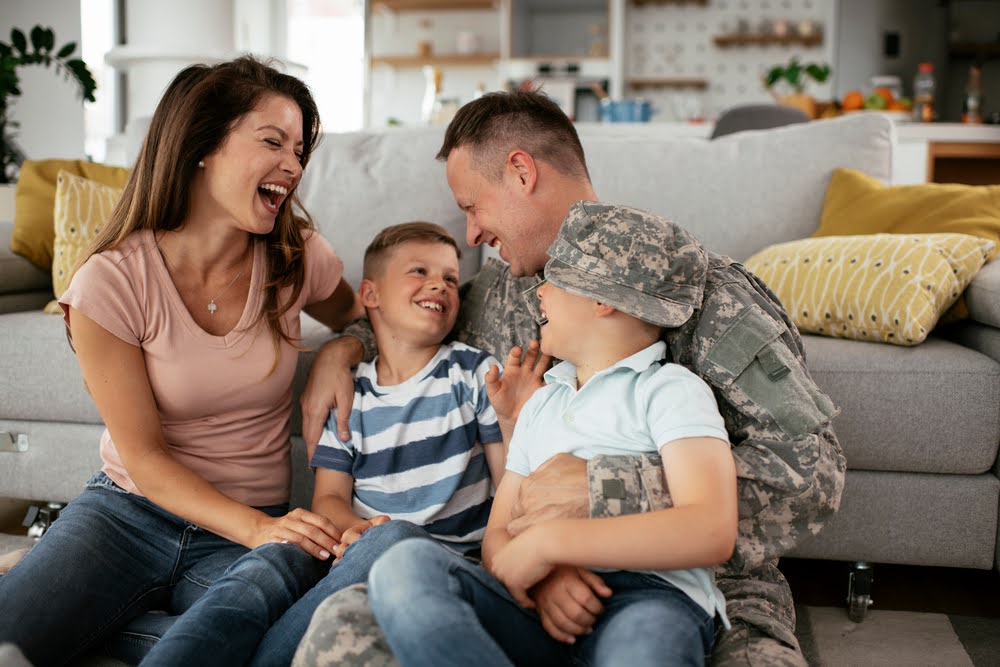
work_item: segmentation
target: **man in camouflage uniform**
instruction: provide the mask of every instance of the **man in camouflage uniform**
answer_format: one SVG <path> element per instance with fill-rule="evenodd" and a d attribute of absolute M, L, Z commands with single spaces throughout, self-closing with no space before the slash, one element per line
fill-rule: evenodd
<path fill-rule="evenodd" d="M 712 662 L 718 665 L 805 665 L 794 634 L 795 618 L 790 589 L 776 566 L 778 557 L 806 537 L 816 534 L 839 505 L 846 464 L 830 422 L 838 410 L 817 387 L 806 370 L 800 336 L 772 292 L 742 266 L 704 249 L 707 266 L 701 303 L 686 323 L 664 332 L 669 361 L 682 364 L 701 376 L 713 389 L 730 436 L 738 474 L 739 530 L 735 555 L 715 572 L 733 629 L 718 637 Z M 512 347 L 539 338 L 538 326 L 520 295 L 536 283 L 548 250 L 573 202 L 596 200 L 577 133 L 563 112 L 545 96 L 530 92 L 490 93 L 462 107 L 448 127 L 438 158 L 446 160 L 449 185 L 466 218 L 469 245 L 490 244 L 507 263 L 490 260 L 464 291 L 455 333 L 458 340 L 502 356 Z M 659 457 L 596 457 L 589 462 L 560 454 L 524 480 L 512 532 L 553 517 L 611 516 L 671 507 Z M 320 658 L 319 664 L 392 664 L 387 647 L 363 602 L 363 588 L 335 595 L 318 610 L 296 658 Z M 350 393 L 329 394 L 330 377 L 339 385 L 362 355 L 360 340 L 370 357 L 375 345 L 367 328 L 353 327 L 350 336 L 328 343 L 318 356 L 303 397 L 304 433 L 308 443 L 317 425 L 321 427 L 331 405 Z M 666 240 L 648 251 L 669 258 L 679 250 Z M 335 645 L 323 644 L 320 632 L 335 634 Z"/>

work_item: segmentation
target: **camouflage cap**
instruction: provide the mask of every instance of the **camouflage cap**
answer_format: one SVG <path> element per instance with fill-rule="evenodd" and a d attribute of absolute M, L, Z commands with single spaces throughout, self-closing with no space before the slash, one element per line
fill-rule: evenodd
<path fill-rule="evenodd" d="M 545 279 L 564 290 L 599 301 L 640 319 L 665 327 L 677 327 L 687 321 L 702 302 L 708 262 L 704 248 L 692 234 L 661 217 L 639 209 L 605 203 L 581 201 L 573 205 L 548 253 L 550 258 L 545 267 Z"/>

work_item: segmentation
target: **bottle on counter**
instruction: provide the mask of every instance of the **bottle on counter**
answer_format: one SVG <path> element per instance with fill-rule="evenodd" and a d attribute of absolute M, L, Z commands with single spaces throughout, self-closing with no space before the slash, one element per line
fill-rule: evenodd
<path fill-rule="evenodd" d="M 964 98 L 962 112 L 962 123 L 978 124 L 983 122 L 982 109 L 981 66 L 975 63 L 970 69 L 969 77 Z"/>
<path fill-rule="evenodd" d="M 932 122 L 935 118 L 934 102 L 935 94 L 935 81 L 932 63 L 926 62 L 919 64 L 917 73 L 914 80 L 913 109 L 913 120 L 920 122 Z"/>

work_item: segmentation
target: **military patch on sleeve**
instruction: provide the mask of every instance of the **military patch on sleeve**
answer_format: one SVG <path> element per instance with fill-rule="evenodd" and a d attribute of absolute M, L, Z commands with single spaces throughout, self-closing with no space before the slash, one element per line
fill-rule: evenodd
<path fill-rule="evenodd" d="M 755 305 L 748 305 L 719 337 L 707 356 L 705 367 L 698 370 L 720 388 L 736 409 L 763 422 L 773 421 L 782 432 L 791 438 L 810 433 L 840 412 L 831 399 L 817 387 L 783 337 L 784 327 Z"/>

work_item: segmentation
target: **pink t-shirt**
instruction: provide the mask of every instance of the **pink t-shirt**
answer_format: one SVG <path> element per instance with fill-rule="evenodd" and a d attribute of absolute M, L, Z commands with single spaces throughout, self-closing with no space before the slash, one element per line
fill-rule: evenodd
<path fill-rule="evenodd" d="M 166 440 L 175 458 L 233 499 L 255 507 L 287 503 L 290 491 L 290 422 L 293 378 L 299 352 L 283 340 L 274 372 L 269 375 L 276 350 L 265 320 L 246 330 L 263 306 L 266 250 L 263 241 L 255 242 L 249 296 L 243 315 L 233 331 L 223 336 L 210 335 L 195 323 L 174 286 L 150 230 L 141 230 L 132 234 L 115 248 L 91 257 L 76 274 L 60 301 L 68 325 L 70 305 L 123 341 L 141 347 Z M 343 264 L 327 241 L 318 233 L 305 232 L 305 281 L 297 301 L 284 315 L 284 330 L 294 338 L 300 335 L 299 315 L 305 305 L 328 299 L 343 276 Z M 100 440 L 104 472 L 124 489 L 139 495 L 107 429 Z M 290 287 L 281 296 L 290 297 Z"/>

